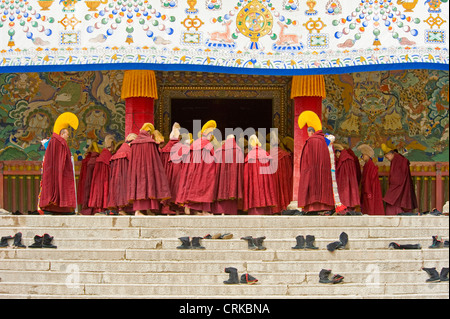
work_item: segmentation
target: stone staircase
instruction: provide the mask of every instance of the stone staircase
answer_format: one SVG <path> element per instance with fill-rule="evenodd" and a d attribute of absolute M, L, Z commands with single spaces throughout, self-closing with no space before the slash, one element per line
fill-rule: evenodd
<path fill-rule="evenodd" d="M 22 232 L 22 243 L 29 247 L 35 235 L 51 234 L 56 249 L 13 248 L 10 240 L 10 247 L 0 248 L 0 298 L 144 298 L 173 299 L 184 298 L 231 299 L 364 298 L 449 298 L 449 282 L 426 283 L 428 276 L 421 267 L 436 267 L 438 271 L 449 266 L 449 248 L 430 249 L 433 235 L 439 235 L 448 241 L 449 233 L 449 216 L 403 216 L 399 217 L 351 216 L 192 216 L 22 216 L 8 215 L 0 217 L 0 237 Z M 233 239 L 201 239 L 204 250 L 183 250 L 175 248 L 181 244 L 177 237 L 187 236 L 194 237 L 218 233 L 233 233 Z M 255 285 L 226 285 L 222 283 L 229 275 L 223 271 L 227 267 L 237 267 L 240 276 L 246 272 L 259 279 Z M 296 235 L 315 235 L 317 250 L 293 250 Z M 320 284 L 318 274 L 323 267 L 343 276 L 345 281 L 340 284 Z M 239 239 L 245 236 L 266 236 L 264 251 L 249 251 L 246 241 Z M 330 252 L 326 249 L 327 244 L 337 240 L 343 231 L 349 235 L 349 242 L 345 250 Z M 388 245 L 393 241 L 402 244 L 422 244 L 421 250 L 389 250 Z"/>

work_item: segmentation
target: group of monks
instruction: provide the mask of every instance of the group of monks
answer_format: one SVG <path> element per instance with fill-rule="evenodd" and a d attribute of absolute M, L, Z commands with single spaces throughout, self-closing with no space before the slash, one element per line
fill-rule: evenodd
<path fill-rule="evenodd" d="M 313 112 L 305 111 L 299 116 L 299 126 L 309 125 L 307 129 L 308 137 L 302 150 L 300 165 L 300 180 L 298 196 L 298 206 L 309 212 L 316 212 L 345 214 L 353 212 L 359 207 L 363 214 L 372 215 L 397 215 L 401 213 L 410 213 L 417 208 L 417 200 L 410 171 L 410 161 L 396 150 L 388 148 L 384 143 L 381 147 L 386 158 L 391 164 L 389 176 L 389 186 L 383 198 L 379 179 L 378 168 L 374 162 L 374 151 L 368 144 L 362 144 L 358 146 L 364 165 L 361 173 L 361 165 L 358 158 L 351 148 L 345 148 L 343 144 L 334 143 L 334 136 L 323 133 L 320 120 Z"/>
<path fill-rule="evenodd" d="M 220 214 L 235 215 L 239 212 L 251 215 L 268 215 L 285 211 L 292 200 L 293 166 L 292 153 L 279 147 L 277 136 L 270 137 L 270 153 L 263 148 L 257 136 L 250 136 L 247 147 L 241 148 L 234 135 L 230 135 L 221 143 L 212 143 L 217 125 L 212 119 L 203 126 L 196 140 L 189 134 L 181 134 L 179 125 L 175 122 L 168 142 L 164 145 L 164 139 L 151 123 L 146 123 L 137 134 L 129 134 L 123 143 L 116 145 L 113 136 L 106 136 L 102 152 L 94 141 L 89 148 L 82 162 L 78 185 L 75 183 L 74 166 L 67 143 L 68 129 L 64 128 L 54 133 L 48 143 L 43 163 L 43 172 L 38 210 L 56 213 L 74 212 L 80 204 L 82 215 L 92 215 L 105 212 L 124 215 L 183 214 L 198 214 L 203 215 Z M 300 176 L 298 196 L 298 207 L 304 212 L 333 212 L 345 214 L 360 207 L 363 214 L 376 215 L 393 215 L 415 209 L 417 204 L 409 170 L 409 161 L 397 152 L 384 146 L 386 157 L 392 162 L 387 193 L 382 197 L 377 167 L 373 162 L 373 149 L 365 144 L 357 147 L 365 164 L 362 170 L 358 159 L 352 150 L 334 142 L 334 136 L 323 134 L 319 119 L 306 112 L 299 117 L 299 127 L 308 124 L 308 137 L 302 150 L 300 162 Z"/>

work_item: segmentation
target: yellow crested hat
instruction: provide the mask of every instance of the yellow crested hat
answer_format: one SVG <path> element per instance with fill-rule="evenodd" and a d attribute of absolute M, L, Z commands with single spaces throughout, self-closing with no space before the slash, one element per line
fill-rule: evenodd
<path fill-rule="evenodd" d="M 213 131 L 217 126 L 216 122 L 213 120 L 211 120 L 204 124 L 201 130 L 201 134 L 204 135 L 206 135 Z"/>
<path fill-rule="evenodd" d="M 257 136 L 256 135 L 252 135 L 249 139 L 248 145 L 249 144 L 253 149 L 257 144 L 260 148 L 261 146 L 261 144 Z"/>
<path fill-rule="evenodd" d="M 98 145 L 96 141 L 93 141 L 90 146 L 89 145 L 88 151 L 92 151 L 97 153 L 101 153 L 100 152 Z"/>
<path fill-rule="evenodd" d="M 153 124 L 151 123 L 146 123 L 142 126 L 141 130 L 144 130 L 152 134 L 153 134 L 153 133 L 155 129 Z"/>
<path fill-rule="evenodd" d="M 69 126 L 73 128 L 75 131 L 78 127 L 79 123 L 79 121 L 76 115 L 70 112 L 66 112 L 59 115 L 59 116 L 55 122 L 53 130 L 54 133 L 59 134 L 60 134 L 61 130 L 64 129 L 68 128 Z"/>
<path fill-rule="evenodd" d="M 334 144 L 334 149 L 337 150 L 341 151 L 344 150 L 344 146 L 338 143 L 334 143 L 333 146 Z"/>
<path fill-rule="evenodd" d="M 386 154 L 390 152 L 394 150 L 390 148 L 385 144 L 383 143 L 381 146 L 381 148 L 385 155 Z"/>
<path fill-rule="evenodd" d="M 130 142 L 136 139 L 137 138 L 137 134 L 133 133 L 129 133 L 131 134 L 127 134 L 129 135 L 127 136 L 125 141 L 128 142 Z"/>
<path fill-rule="evenodd" d="M 369 145 L 365 144 L 361 144 L 361 145 L 357 147 L 357 151 L 358 149 L 361 153 L 366 155 L 370 157 L 371 158 L 373 158 L 375 154 L 374 150 Z"/>
<path fill-rule="evenodd" d="M 294 139 L 292 137 L 286 136 L 283 140 L 282 142 L 285 147 L 291 152 L 293 153 L 294 151 Z"/>
<path fill-rule="evenodd" d="M 298 124 L 301 130 L 305 125 L 308 125 L 308 127 L 312 127 L 317 131 L 322 130 L 322 123 L 320 119 L 317 114 L 311 111 L 305 111 L 300 114 L 300 115 L 298 119 Z"/>

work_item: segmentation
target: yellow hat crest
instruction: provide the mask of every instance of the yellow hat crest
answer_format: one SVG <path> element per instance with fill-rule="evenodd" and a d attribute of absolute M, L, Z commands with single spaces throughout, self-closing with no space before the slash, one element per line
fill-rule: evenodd
<path fill-rule="evenodd" d="M 55 122 L 53 130 L 54 133 L 59 134 L 60 134 L 61 130 L 64 129 L 68 128 L 69 126 L 73 128 L 75 131 L 78 127 L 79 123 L 79 121 L 76 115 L 70 112 L 66 112 L 59 115 L 59 116 Z"/>
<path fill-rule="evenodd" d="M 262 144 L 260 142 L 257 136 L 256 135 L 252 135 L 249 139 L 248 145 L 249 144 L 253 149 L 257 144 L 260 148 Z"/>
<path fill-rule="evenodd" d="M 214 120 L 210 120 L 205 124 L 204 125 L 201 130 L 201 134 L 206 135 L 213 131 L 217 126 L 216 122 Z"/>
<path fill-rule="evenodd" d="M 300 115 L 298 119 L 298 124 L 301 130 L 305 125 L 308 125 L 308 127 L 312 127 L 317 131 L 322 130 L 322 123 L 320 119 L 317 114 L 311 111 L 305 111 L 300 114 Z"/>
<path fill-rule="evenodd" d="M 366 155 L 370 157 L 371 158 L 373 158 L 375 154 L 373 148 L 366 144 L 361 144 L 361 145 L 357 147 L 357 151 L 358 149 L 361 153 Z"/>
<path fill-rule="evenodd" d="M 385 155 L 386 154 L 390 152 L 394 150 L 390 148 L 385 144 L 383 143 L 381 146 L 381 148 Z"/>
<path fill-rule="evenodd" d="M 153 124 L 151 123 L 146 123 L 142 126 L 141 130 L 144 130 L 150 133 L 150 134 L 154 134 L 153 133 L 155 129 Z"/>

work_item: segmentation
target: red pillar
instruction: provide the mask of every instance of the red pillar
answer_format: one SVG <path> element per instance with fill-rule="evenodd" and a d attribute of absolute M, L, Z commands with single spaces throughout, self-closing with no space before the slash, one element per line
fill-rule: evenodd
<path fill-rule="evenodd" d="M 125 101 L 125 137 L 132 133 L 138 134 L 144 123 L 150 123 L 154 124 L 154 100 L 158 98 L 156 78 L 154 71 L 148 70 L 128 70 L 124 72 L 121 96 Z"/>
<path fill-rule="evenodd" d="M 154 124 L 154 99 L 149 97 L 130 97 L 125 99 L 125 138 L 129 133 L 134 133 L 138 134 L 142 126 L 146 123 L 150 123 Z"/>
<path fill-rule="evenodd" d="M 307 131 L 307 125 L 302 129 L 299 128 L 298 123 L 298 119 L 300 114 L 305 111 L 313 111 L 322 119 L 322 96 L 302 96 L 300 97 L 295 97 L 294 100 L 295 106 L 294 141 L 294 166 L 293 189 L 293 200 L 297 202 L 298 195 L 299 179 L 300 177 L 299 170 L 301 153 L 306 140 L 308 138 Z"/>

